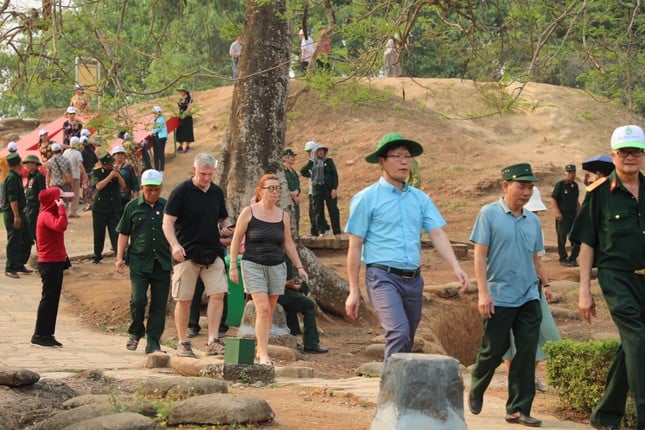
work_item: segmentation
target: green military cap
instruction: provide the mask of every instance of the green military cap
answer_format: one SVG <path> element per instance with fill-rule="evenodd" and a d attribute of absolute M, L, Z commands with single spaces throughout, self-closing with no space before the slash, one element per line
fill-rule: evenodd
<path fill-rule="evenodd" d="M 183 91 L 189 94 L 190 92 L 187 86 L 188 85 L 183 84 L 178 87 L 177 87 L 176 91 Z"/>
<path fill-rule="evenodd" d="M 13 152 L 8 155 L 7 155 L 6 159 L 9 166 L 12 167 L 19 165 L 21 163 L 21 159 L 17 152 Z"/>
<path fill-rule="evenodd" d="M 34 163 L 38 165 L 42 165 L 42 164 L 38 157 L 32 154 L 33 155 L 27 155 L 24 160 L 23 163 Z"/>
<path fill-rule="evenodd" d="M 113 158 L 107 151 L 103 150 L 101 151 L 99 151 L 98 156 L 99 161 L 104 164 L 108 164 L 113 163 Z"/>
<path fill-rule="evenodd" d="M 576 166 L 573 164 L 567 164 L 565 167 L 565 171 L 568 172 L 575 172 L 576 170 Z"/>
<path fill-rule="evenodd" d="M 404 138 L 400 133 L 389 133 L 381 137 L 377 144 L 376 149 L 373 153 L 365 157 L 365 160 L 369 163 L 378 163 L 378 158 L 384 156 L 390 148 L 394 146 L 405 145 L 409 150 L 412 156 L 415 157 L 423 153 L 423 147 L 418 142 Z"/>
<path fill-rule="evenodd" d="M 296 156 L 297 154 L 290 148 L 283 150 L 283 157 L 288 156 Z"/>
<path fill-rule="evenodd" d="M 540 180 L 534 176 L 531 168 L 530 164 L 526 163 L 520 163 L 522 164 L 517 164 L 506 167 L 501 170 L 501 174 L 502 180 L 507 181 L 522 181 L 537 182 Z"/>

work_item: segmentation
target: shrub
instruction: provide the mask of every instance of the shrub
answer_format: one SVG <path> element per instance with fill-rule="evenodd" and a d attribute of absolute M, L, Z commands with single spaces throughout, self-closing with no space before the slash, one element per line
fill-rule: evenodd
<path fill-rule="evenodd" d="M 563 408 L 589 415 L 592 409 L 599 401 L 603 393 L 607 374 L 620 343 L 614 340 L 581 342 L 565 339 L 557 342 L 549 342 L 542 348 L 547 358 L 546 362 L 549 384 L 555 391 Z M 635 423 L 635 417 L 633 400 L 630 395 L 627 402 L 624 424 L 629 425 Z"/>

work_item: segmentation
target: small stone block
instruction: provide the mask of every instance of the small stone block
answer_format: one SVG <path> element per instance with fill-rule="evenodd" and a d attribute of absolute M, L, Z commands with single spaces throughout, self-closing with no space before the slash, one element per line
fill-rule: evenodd
<path fill-rule="evenodd" d="M 228 364 L 245 364 L 249 365 L 254 363 L 255 349 L 255 339 L 231 337 L 227 337 L 225 340 L 225 349 L 224 362 Z"/>

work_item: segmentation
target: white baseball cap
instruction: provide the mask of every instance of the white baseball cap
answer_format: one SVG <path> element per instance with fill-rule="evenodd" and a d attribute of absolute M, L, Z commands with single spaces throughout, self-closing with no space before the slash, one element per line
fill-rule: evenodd
<path fill-rule="evenodd" d="M 148 185 L 161 185 L 163 180 L 162 174 L 158 170 L 150 169 L 143 172 L 141 178 L 141 186 Z"/>
<path fill-rule="evenodd" d="M 39 132 L 39 136 L 41 136 L 47 134 L 48 134 L 48 130 L 44 129 L 41 129 Z"/>
<path fill-rule="evenodd" d="M 541 198 L 541 194 L 538 187 L 534 186 L 532 195 L 529 201 L 524 206 L 525 209 L 532 212 L 546 211 L 547 209 Z"/>
<path fill-rule="evenodd" d="M 162 108 L 159 106 L 155 106 L 152 108 L 153 112 L 160 113 L 162 112 Z"/>
<path fill-rule="evenodd" d="M 53 152 L 60 152 L 62 148 L 60 144 L 56 142 L 55 142 L 51 144 L 51 148 Z"/>
<path fill-rule="evenodd" d="M 89 141 L 89 140 L 88 136 L 82 135 L 80 138 L 80 143 L 83 144 L 88 143 Z"/>
<path fill-rule="evenodd" d="M 76 114 L 76 109 L 73 107 L 71 106 L 67 108 L 66 113 L 69 114 Z"/>
<path fill-rule="evenodd" d="M 114 155 L 118 153 L 124 153 L 126 152 L 123 146 L 118 145 L 114 147 L 113 146 L 111 153 L 111 155 Z"/>
<path fill-rule="evenodd" d="M 312 140 L 313 141 L 310 141 L 306 142 L 304 149 L 304 151 L 308 152 L 312 150 L 317 146 L 318 146 L 318 143 Z"/>
<path fill-rule="evenodd" d="M 83 89 L 83 86 L 81 84 L 77 83 L 74 84 L 74 88 L 75 90 L 82 89 Z"/>
<path fill-rule="evenodd" d="M 16 142 L 12 141 L 8 143 L 7 148 L 9 152 L 16 152 L 18 148 Z"/>
<path fill-rule="evenodd" d="M 89 129 L 83 128 L 81 131 L 81 136 L 84 136 L 89 137 L 91 133 Z"/>
<path fill-rule="evenodd" d="M 78 148 L 80 145 L 81 141 L 79 137 L 75 136 L 74 136 L 70 138 L 70 146 L 75 149 L 79 149 Z"/>
<path fill-rule="evenodd" d="M 637 148 L 645 150 L 645 136 L 642 128 L 636 125 L 628 125 L 616 128 L 613 132 L 611 138 L 611 149 L 614 150 L 624 148 Z"/>

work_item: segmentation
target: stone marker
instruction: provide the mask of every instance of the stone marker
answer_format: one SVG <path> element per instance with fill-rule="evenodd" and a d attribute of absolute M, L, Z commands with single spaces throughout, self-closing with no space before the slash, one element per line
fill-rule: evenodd
<path fill-rule="evenodd" d="M 420 429 L 445 430 L 466 430 L 463 406 L 463 382 L 458 361 L 452 357 L 426 354 L 396 353 L 389 358 L 381 380 L 376 413 L 371 426 L 371 430 L 397 430 Z"/>

